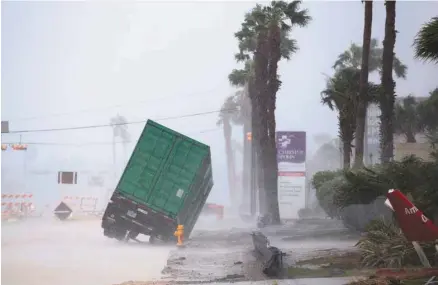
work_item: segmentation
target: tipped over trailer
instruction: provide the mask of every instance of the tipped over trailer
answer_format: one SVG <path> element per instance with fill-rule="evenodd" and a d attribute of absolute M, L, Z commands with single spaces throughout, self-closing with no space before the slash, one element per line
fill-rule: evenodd
<path fill-rule="evenodd" d="M 150 236 L 150 243 L 156 239 L 167 241 L 174 239 L 174 233 L 178 224 L 184 225 L 184 237 L 188 238 L 201 212 L 213 186 L 213 182 L 210 147 L 159 124 L 151 120 L 148 120 L 137 143 L 128 163 L 108 204 L 102 219 L 102 226 L 105 236 L 121 240 L 136 239 L 139 233 Z"/>

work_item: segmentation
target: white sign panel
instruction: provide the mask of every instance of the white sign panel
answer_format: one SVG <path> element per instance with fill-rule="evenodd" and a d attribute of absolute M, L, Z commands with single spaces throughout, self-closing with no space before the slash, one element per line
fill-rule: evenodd
<path fill-rule="evenodd" d="M 306 178 L 304 172 L 280 172 L 278 178 L 278 188 L 279 210 L 281 219 L 298 219 L 298 211 L 306 206 Z"/>

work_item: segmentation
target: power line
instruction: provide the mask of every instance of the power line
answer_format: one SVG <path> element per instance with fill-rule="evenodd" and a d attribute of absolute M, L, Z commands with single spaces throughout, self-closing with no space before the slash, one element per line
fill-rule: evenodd
<path fill-rule="evenodd" d="M 148 100 L 132 101 L 127 103 L 108 106 L 100 108 L 93 108 L 78 110 L 70 112 L 60 113 L 55 113 L 37 116 L 28 117 L 20 118 L 12 118 L 7 121 L 23 121 L 39 119 L 46 118 L 64 116 L 79 114 L 111 109 L 125 106 L 135 104 L 139 104 L 144 103 L 169 99 L 177 97 L 181 98 L 182 97 L 191 97 L 203 95 L 208 94 L 217 89 L 218 88 L 214 88 L 201 93 L 191 93 L 184 95 L 175 95 L 158 98 L 154 100 Z"/>
<path fill-rule="evenodd" d="M 28 133 L 43 132 L 66 131 L 72 130 L 89 129 L 108 127 L 116 126 L 121 125 L 127 125 L 145 123 L 148 119 L 144 120 L 120 123 L 110 124 L 93 125 L 73 127 L 59 128 L 44 129 L 26 130 L 12 131 L 3 134 L 13 134 Z M 195 113 L 184 115 L 176 116 L 154 119 L 156 121 L 163 121 L 177 119 L 192 117 L 205 115 L 223 112 L 228 112 L 237 111 L 237 108 L 233 108 L 231 109 L 224 109 L 212 111 L 205 112 Z"/>
<path fill-rule="evenodd" d="M 103 145 L 112 145 L 113 143 L 118 144 L 131 143 L 135 143 L 138 141 L 128 140 L 126 141 L 108 142 L 102 142 L 80 143 L 68 143 L 46 142 L 2 142 L 2 144 L 13 144 L 34 145 L 38 145 L 57 146 L 69 146 L 80 147 L 84 146 Z M 221 128 L 216 128 L 212 129 L 209 129 L 197 132 L 188 133 L 184 135 L 190 135 L 208 133 L 221 130 Z"/>

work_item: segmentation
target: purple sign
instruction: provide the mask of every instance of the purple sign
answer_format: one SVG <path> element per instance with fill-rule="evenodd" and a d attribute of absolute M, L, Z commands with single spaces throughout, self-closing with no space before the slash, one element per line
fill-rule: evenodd
<path fill-rule="evenodd" d="M 278 131 L 276 133 L 277 155 L 277 163 L 283 162 L 294 163 L 304 163 L 306 159 L 306 132 L 288 132 Z"/>

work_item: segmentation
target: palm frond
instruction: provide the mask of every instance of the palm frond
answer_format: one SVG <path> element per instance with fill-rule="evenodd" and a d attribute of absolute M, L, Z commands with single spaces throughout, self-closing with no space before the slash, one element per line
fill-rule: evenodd
<path fill-rule="evenodd" d="M 438 63 L 438 17 L 433 17 L 428 23 L 424 24 L 414 39 L 415 57 L 421 59 L 425 61 L 430 61 Z"/>

